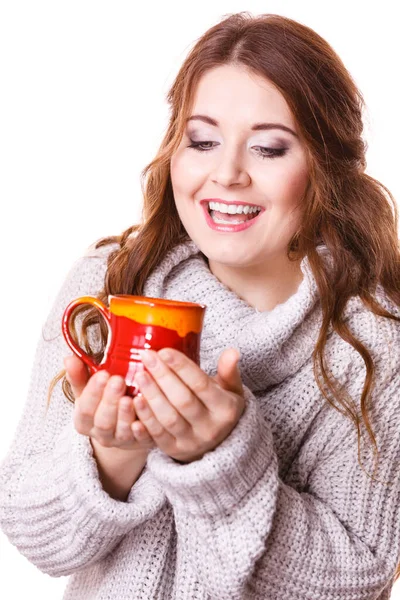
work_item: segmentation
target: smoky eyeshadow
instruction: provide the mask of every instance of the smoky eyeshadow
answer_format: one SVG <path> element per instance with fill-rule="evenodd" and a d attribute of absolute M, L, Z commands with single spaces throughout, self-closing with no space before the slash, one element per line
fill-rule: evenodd
<path fill-rule="evenodd" d="M 281 148 L 289 149 L 291 145 L 292 140 L 289 140 L 282 137 L 277 137 L 273 136 L 275 137 L 269 141 L 264 140 L 260 139 L 259 141 L 255 142 L 255 146 L 256 145 L 264 146 L 273 149 L 283 149 Z M 188 139 L 192 140 L 194 142 L 202 142 L 207 140 L 211 140 L 214 138 L 213 134 L 209 134 L 207 133 L 203 135 L 199 134 L 198 130 L 194 129 L 195 130 L 187 130 L 185 133 Z"/>
<path fill-rule="evenodd" d="M 292 140 L 290 141 L 286 139 L 277 137 L 275 137 L 270 141 L 266 143 L 265 144 L 262 140 L 258 143 L 261 145 L 266 145 L 271 148 L 276 149 L 284 148 L 288 149 L 290 146 L 292 142 Z"/>

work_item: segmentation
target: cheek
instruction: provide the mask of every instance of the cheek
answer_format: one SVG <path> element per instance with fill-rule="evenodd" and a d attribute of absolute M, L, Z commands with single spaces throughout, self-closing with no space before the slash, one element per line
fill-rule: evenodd
<path fill-rule="evenodd" d="M 204 167 L 201 161 L 195 159 L 188 152 L 178 152 L 171 158 L 170 167 L 172 184 L 174 189 L 185 191 L 196 187 L 197 182 L 204 174 Z"/>
<path fill-rule="evenodd" d="M 196 172 L 195 165 L 190 165 L 186 157 L 178 154 L 171 156 L 170 166 L 171 184 L 176 208 L 179 216 L 184 225 L 188 225 L 191 212 L 191 206 L 187 199 L 194 196 L 201 185 L 202 179 Z"/>
<path fill-rule="evenodd" d="M 295 171 L 289 180 L 288 185 L 290 188 L 292 195 L 300 199 L 304 194 L 307 188 L 309 181 L 309 177 L 308 170 L 304 167 Z"/>
<path fill-rule="evenodd" d="M 266 179 L 266 185 L 269 190 L 269 196 L 272 203 L 283 209 L 289 209 L 294 207 L 301 200 L 305 193 L 308 185 L 309 179 L 308 171 L 305 165 L 294 164 L 290 165 L 282 163 L 281 167 L 274 170 L 273 174 L 269 173 Z"/>

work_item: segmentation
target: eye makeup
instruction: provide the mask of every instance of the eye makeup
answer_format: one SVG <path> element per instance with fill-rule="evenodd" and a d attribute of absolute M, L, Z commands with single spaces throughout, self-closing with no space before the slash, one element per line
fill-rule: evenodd
<path fill-rule="evenodd" d="M 266 158 L 270 158 L 282 157 L 287 153 L 288 149 L 287 147 L 272 148 L 263 146 L 253 146 L 254 149 L 257 155 L 261 157 L 262 159 Z M 213 150 L 215 146 L 203 147 L 209 144 L 213 144 L 215 142 L 208 141 L 200 142 L 196 142 L 190 139 L 191 143 L 188 147 L 202 153 L 209 152 Z"/>

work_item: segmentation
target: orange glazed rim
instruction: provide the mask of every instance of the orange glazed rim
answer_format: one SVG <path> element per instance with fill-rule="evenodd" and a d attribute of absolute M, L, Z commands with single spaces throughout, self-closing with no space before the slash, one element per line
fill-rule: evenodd
<path fill-rule="evenodd" d="M 177 307 L 177 309 L 184 308 L 191 308 L 193 309 L 206 308 L 206 305 L 201 304 L 192 302 L 173 300 L 161 298 L 156 298 L 144 296 L 139 296 L 124 294 L 110 294 L 108 297 L 111 306 L 111 300 L 114 299 L 117 301 L 126 301 L 135 304 L 140 304 L 150 306 L 158 306 L 156 305 L 167 306 L 171 308 Z"/>

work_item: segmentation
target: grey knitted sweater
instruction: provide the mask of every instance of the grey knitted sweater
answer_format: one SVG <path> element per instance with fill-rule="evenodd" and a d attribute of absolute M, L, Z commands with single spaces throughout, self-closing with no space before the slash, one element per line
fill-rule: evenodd
<path fill-rule="evenodd" d="M 241 355 L 239 366 L 245 388 L 246 408 L 235 429 L 217 448 L 191 464 L 181 465 L 157 449 L 152 450 L 143 473 L 133 486 L 126 502 L 115 501 L 102 488 L 88 438 L 76 432 L 72 422 L 73 406 L 65 398 L 58 383 L 46 415 L 46 397 L 51 378 L 63 368 L 62 358 L 70 353 L 61 334 L 61 316 L 68 302 L 79 295 L 95 294 L 103 287 L 107 253 L 116 246 L 90 251 L 73 265 L 44 325 L 33 368 L 27 401 L 12 445 L 0 468 L 0 525 L 13 545 L 42 571 L 53 576 L 70 575 L 64 600 L 242 600 L 359 600 L 388 599 L 400 553 L 400 324 L 371 314 L 356 297 L 347 304 L 345 317 L 353 332 L 371 351 L 377 371 L 370 418 L 380 452 L 380 463 L 373 482 L 359 465 L 355 424 L 325 401 L 313 377 L 312 356 L 322 319 L 316 285 L 306 258 L 302 262 L 303 280 L 295 294 L 269 312 L 258 312 L 213 276 L 194 242 L 187 242 L 170 252 L 146 282 L 145 295 L 201 302 L 207 305 L 201 347 L 201 368 L 214 376 L 220 353 L 230 345 L 239 348 Z M 326 350 L 329 369 L 351 395 L 357 413 L 366 372 L 362 358 L 345 342 L 331 331 Z M 371 475 L 374 461 L 367 434 L 363 428 L 362 466 Z M 400 313 L 379 290 L 379 301 L 396 314 Z M 319 250 L 329 260 L 325 247 Z"/>

